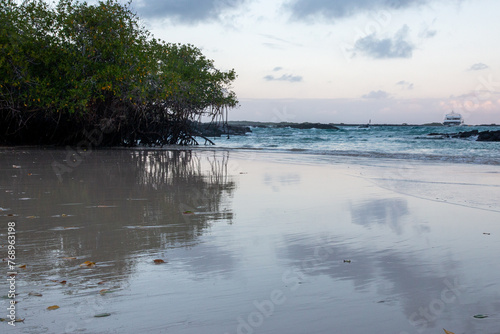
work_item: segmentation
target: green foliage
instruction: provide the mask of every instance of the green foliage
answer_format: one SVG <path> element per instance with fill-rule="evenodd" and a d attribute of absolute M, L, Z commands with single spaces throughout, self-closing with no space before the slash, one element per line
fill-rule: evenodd
<path fill-rule="evenodd" d="M 85 132 L 97 128 L 107 134 L 104 144 L 111 145 L 159 144 L 192 143 L 194 134 L 189 124 L 201 115 L 216 117 L 226 108 L 236 107 L 238 100 L 229 87 L 236 77 L 234 70 L 221 71 L 194 46 L 164 43 L 155 39 L 140 25 L 138 17 L 130 10 L 130 4 L 122 5 L 116 0 L 106 0 L 93 5 L 72 0 L 60 0 L 56 6 L 51 6 L 41 0 L 28 0 L 19 4 L 12 0 L 0 0 L 0 141 L 11 143 L 49 143 L 60 144 L 73 143 L 81 139 Z"/>

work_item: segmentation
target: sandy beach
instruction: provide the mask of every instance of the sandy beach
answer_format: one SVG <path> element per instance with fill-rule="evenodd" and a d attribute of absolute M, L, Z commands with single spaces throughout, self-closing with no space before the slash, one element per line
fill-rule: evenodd
<path fill-rule="evenodd" d="M 378 159 L 297 155 L 292 153 L 274 155 L 250 150 L 97 150 L 78 155 L 66 150 L 0 149 L 0 227 L 1 274 L 7 279 L 10 272 L 16 272 L 15 279 L 0 281 L 1 333 L 176 333 L 183 334 L 288 333 L 391 333 L 396 334 L 443 333 L 443 328 L 454 333 L 500 333 L 500 271 L 497 256 L 500 252 L 500 166 Z M 15 268 L 8 267 L 9 226 L 15 226 Z M 15 319 L 25 320 L 9 324 L 9 307 L 15 298 Z M 13 280 L 16 297 L 8 298 Z"/>

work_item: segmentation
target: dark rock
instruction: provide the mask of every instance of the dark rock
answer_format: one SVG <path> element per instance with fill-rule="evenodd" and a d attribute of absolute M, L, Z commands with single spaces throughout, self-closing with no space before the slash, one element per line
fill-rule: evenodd
<path fill-rule="evenodd" d="M 314 129 L 312 128 L 321 129 L 329 129 L 338 130 L 339 128 L 331 124 L 315 123 L 310 123 L 307 122 L 303 123 L 290 123 L 280 124 L 276 126 L 279 127 L 288 127 L 298 129 Z"/>
<path fill-rule="evenodd" d="M 249 127 L 241 126 L 220 124 L 210 123 L 197 123 L 192 125 L 195 130 L 202 136 L 209 137 L 219 137 L 223 135 L 244 135 L 247 133 L 252 132 Z"/>
<path fill-rule="evenodd" d="M 487 130 L 481 132 L 477 130 L 470 130 L 472 131 L 467 131 L 455 133 L 431 133 L 427 136 L 431 136 L 443 138 L 458 138 L 462 139 L 477 136 L 477 141 L 500 141 L 500 130 L 492 131 Z"/>
<path fill-rule="evenodd" d="M 495 130 L 497 131 L 486 131 L 480 132 L 478 137 L 477 140 L 478 141 L 500 141 L 500 130 Z"/>
<path fill-rule="evenodd" d="M 471 131 L 461 132 L 451 137 L 456 138 L 467 138 L 473 136 L 475 136 L 479 134 L 479 131 L 477 130 L 473 130 Z"/>
<path fill-rule="evenodd" d="M 223 131 L 224 134 L 237 135 L 245 135 L 246 133 L 250 133 L 252 132 L 250 128 L 251 127 L 237 126 L 231 125 L 227 125 L 226 130 L 228 131 Z"/>
<path fill-rule="evenodd" d="M 443 126 L 443 124 L 441 123 L 435 122 L 431 122 L 433 123 L 427 123 L 421 125 L 423 126 Z"/>

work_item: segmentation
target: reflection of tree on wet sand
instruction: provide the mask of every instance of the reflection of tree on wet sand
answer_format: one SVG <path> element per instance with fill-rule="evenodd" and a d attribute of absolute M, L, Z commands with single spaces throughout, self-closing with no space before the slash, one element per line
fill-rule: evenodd
<path fill-rule="evenodd" d="M 10 213 L 17 215 L 19 230 L 19 245 L 23 250 L 21 261 L 28 263 L 35 278 L 43 271 L 47 278 L 71 280 L 70 276 L 75 275 L 74 279 L 89 279 L 120 278 L 131 271 L 130 265 L 138 261 L 150 261 L 161 253 L 168 257 L 168 247 L 192 246 L 213 222 L 219 220 L 230 221 L 233 213 L 223 209 L 236 185 L 227 174 L 227 155 L 219 153 L 212 155 L 187 151 L 135 151 L 109 150 L 94 152 L 86 157 L 85 161 L 60 183 L 50 167 L 51 162 L 64 156 L 65 151 L 32 151 L 3 159 L 0 168 L 8 170 L 13 158 L 21 168 L 11 172 L 17 174 L 17 178 L 6 172 L 0 176 L 2 187 L 10 191 L 0 193 L 1 206 L 10 208 Z M 98 270 L 78 270 L 78 264 L 86 260 L 96 261 Z M 185 206 L 193 208 L 194 213 L 187 218 L 181 209 Z M 62 257 L 77 257 L 77 260 L 66 260 Z M 20 201 L 19 197 L 28 197 L 32 200 Z"/>
<path fill-rule="evenodd" d="M 210 157 L 207 153 L 202 156 L 190 151 L 137 151 L 133 152 L 137 165 L 137 179 L 139 184 L 147 186 L 159 191 L 163 191 L 163 205 L 168 208 L 167 212 L 175 212 L 181 215 L 185 221 L 202 223 L 206 217 L 231 220 L 232 214 L 220 208 L 227 195 L 231 194 L 236 187 L 227 174 L 228 155 L 215 153 Z M 204 213 L 199 215 L 184 215 L 185 211 Z M 194 227 L 207 227 L 202 225 Z M 158 216 L 152 213 L 153 217 Z"/>

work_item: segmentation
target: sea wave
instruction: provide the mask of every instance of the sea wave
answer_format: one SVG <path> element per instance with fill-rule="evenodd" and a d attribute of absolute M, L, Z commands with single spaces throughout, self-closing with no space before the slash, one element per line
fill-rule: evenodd
<path fill-rule="evenodd" d="M 435 127 L 415 126 L 379 126 L 361 130 L 355 127 L 344 127 L 337 131 L 314 129 L 268 128 L 255 128 L 252 134 L 245 136 L 232 136 L 230 140 L 219 138 L 215 140 L 217 147 L 223 149 L 238 150 L 238 149 L 266 151 L 273 154 L 280 153 L 289 153 L 322 156 L 379 158 L 405 160 L 420 160 L 475 164 L 500 165 L 500 142 L 478 142 L 470 138 L 466 139 L 448 138 L 443 136 L 439 139 L 428 134 L 435 132 Z M 439 130 L 446 133 L 456 132 L 457 128 L 444 128 Z M 498 129 L 489 127 L 479 127 L 482 131 Z"/>

